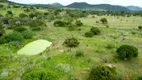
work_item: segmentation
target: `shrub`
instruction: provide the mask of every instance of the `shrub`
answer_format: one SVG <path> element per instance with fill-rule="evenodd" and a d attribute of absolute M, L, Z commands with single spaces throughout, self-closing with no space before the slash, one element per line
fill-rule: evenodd
<path fill-rule="evenodd" d="M 77 52 L 76 50 L 75 57 L 83 57 L 84 56 L 84 52 L 80 50 L 78 50 Z"/>
<path fill-rule="evenodd" d="M 76 26 L 83 26 L 83 23 L 79 20 L 78 20 L 75 22 Z"/>
<path fill-rule="evenodd" d="M 107 24 L 108 22 L 106 18 L 103 18 L 100 20 L 103 24 Z"/>
<path fill-rule="evenodd" d="M 26 30 L 27 31 L 23 31 L 22 34 L 23 35 L 25 39 L 33 39 L 31 38 L 35 35 L 34 34 L 32 31 Z"/>
<path fill-rule="evenodd" d="M 95 35 L 101 34 L 100 33 L 100 29 L 96 27 L 92 27 L 90 31 Z"/>
<path fill-rule="evenodd" d="M 58 80 L 58 75 L 55 73 L 50 71 L 46 71 L 42 70 L 43 71 L 32 71 L 27 73 L 22 76 L 22 80 Z"/>
<path fill-rule="evenodd" d="M 142 30 L 142 26 L 138 26 L 139 29 Z"/>
<path fill-rule="evenodd" d="M 67 23 L 63 21 L 57 20 L 59 21 L 55 21 L 54 24 L 55 27 L 66 27 L 66 25 Z"/>
<path fill-rule="evenodd" d="M 68 25 L 68 30 L 71 31 L 76 30 L 77 29 L 76 25 L 72 24 Z"/>
<path fill-rule="evenodd" d="M 73 38 L 69 38 L 64 41 L 64 44 L 69 47 L 76 47 L 80 44 L 79 43 L 77 39 L 72 37 Z"/>
<path fill-rule="evenodd" d="M 5 33 L 5 31 L 1 29 L 0 30 L 0 37 L 4 35 Z"/>
<path fill-rule="evenodd" d="M 27 17 L 29 16 L 23 13 L 22 13 L 18 15 L 20 16 L 18 17 L 23 18 Z"/>
<path fill-rule="evenodd" d="M 6 43 L 6 40 L 4 36 L 3 36 L 1 37 L 0 38 L 0 44 L 2 44 Z"/>
<path fill-rule="evenodd" d="M 10 33 L 5 36 L 4 35 L 6 42 L 16 41 L 20 42 L 24 40 L 24 38 L 22 34 L 18 32 L 14 32 Z"/>
<path fill-rule="evenodd" d="M 123 45 L 119 47 L 116 52 L 117 52 L 120 58 L 125 60 L 130 59 L 133 57 L 137 57 L 138 55 L 138 49 L 136 47 L 128 45 Z"/>
<path fill-rule="evenodd" d="M 87 37 L 93 37 L 94 34 L 90 31 L 88 32 L 86 32 L 85 35 Z"/>
<path fill-rule="evenodd" d="M 13 14 L 12 11 L 7 11 L 7 14 L 12 15 Z"/>
<path fill-rule="evenodd" d="M 46 25 L 44 22 L 45 21 L 37 20 L 31 20 L 29 23 L 29 24 L 33 31 L 34 30 L 41 30 L 42 25 L 43 26 L 47 26 Z"/>
<path fill-rule="evenodd" d="M 24 27 L 17 27 L 13 29 L 15 30 L 13 31 L 22 32 L 28 30 Z"/>
<path fill-rule="evenodd" d="M 99 67 L 92 68 L 89 74 L 88 80 L 117 80 L 115 76 L 115 68 L 113 68 L 106 66 L 97 66 Z"/>

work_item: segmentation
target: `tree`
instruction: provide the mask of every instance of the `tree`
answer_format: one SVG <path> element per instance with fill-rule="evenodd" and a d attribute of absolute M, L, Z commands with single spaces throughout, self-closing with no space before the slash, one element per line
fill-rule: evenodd
<path fill-rule="evenodd" d="M 83 26 L 83 23 L 79 20 L 78 20 L 75 22 L 76 26 Z"/>
<path fill-rule="evenodd" d="M 21 26 L 19 27 L 14 28 L 14 31 L 21 32 L 28 30 L 24 27 Z"/>
<path fill-rule="evenodd" d="M 86 32 L 85 35 L 87 37 L 93 37 L 94 34 L 90 31 L 88 32 Z"/>
<path fill-rule="evenodd" d="M 43 28 L 40 28 L 47 25 L 43 22 L 45 21 L 39 20 L 32 20 L 29 22 L 29 26 L 33 29 L 31 30 L 41 30 Z"/>
<path fill-rule="evenodd" d="M 18 17 L 23 18 L 27 17 L 29 16 L 23 13 L 22 13 L 18 15 L 20 16 Z"/>
<path fill-rule="evenodd" d="M 142 30 L 142 26 L 138 26 L 139 29 Z"/>
<path fill-rule="evenodd" d="M 103 18 L 100 20 L 103 24 L 107 24 L 108 22 L 106 18 Z"/>
<path fill-rule="evenodd" d="M 35 35 L 34 34 L 32 31 L 28 30 L 24 31 L 23 30 L 22 35 L 23 35 L 25 39 L 33 39 L 31 38 Z"/>
<path fill-rule="evenodd" d="M 125 60 L 130 59 L 133 57 L 137 57 L 138 55 L 138 49 L 136 47 L 128 45 L 123 45 L 119 47 L 116 52 L 117 52 L 120 58 Z"/>
<path fill-rule="evenodd" d="M 24 38 L 22 34 L 18 32 L 14 32 L 16 31 L 13 32 L 8 34 L 3 37 L 5 38 L 6 42 L 16 41 L 20 42 L 24 40 Z"/>
<path fill-rule="evenodd" d="M 69 47 L 76 47 L 80 44 L 79 43 L 77 39 L 72 37 L 73 38 L 69 38 L 64 41 L 64 44 Z"/>
<path fill-rule="evenodd" d="M 96 27 L 92 27 L 90 31 L 95 35 L 101 34 L 100 33 L 100 29 Z"/>
<path fill-rule="evenodd" d="M 4 35 L 5 33 L 5 31 L 1 29 L 0 30 L 0 37 Z"/>
<path fill-rule="evenodd" d="M 12 11 L 7 11 L 7 14 L 12 15 L 13 15 Z"/>
<path fill-rule="evenodd" d="M 38 71 L 40 70 L 37 71 L 36 69 L 35 71 L 31 71 L 27 73 L 26 72 L 23 76 L 22 74 L 22 80 L 58 80 L 58 75 L 54 72 L 42 70 Z"/>
<path fill-rule="evenodd" d="M 115 72 L 116 74 L 115 69 L 115 68 L 110 67 L 106 66 L 100 66 L 92 68 L 89 74 L 88 80 L 117 80 L 115 76 Z"/>

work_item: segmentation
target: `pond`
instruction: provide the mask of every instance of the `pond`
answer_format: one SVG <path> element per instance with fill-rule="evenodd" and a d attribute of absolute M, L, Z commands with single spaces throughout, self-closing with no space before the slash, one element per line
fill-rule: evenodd
<path fill-rule="evenodd" d="M 52 42 L 46 41 L 48 40 L 44 40 L 40 39 L 42 40 L 38 40 L 31 42 L 23 47 L 23 48 L 18 51 L 17 54 L 24 55 L 35 55 L 39 54 L 45 50 L 52 45 Z"/>

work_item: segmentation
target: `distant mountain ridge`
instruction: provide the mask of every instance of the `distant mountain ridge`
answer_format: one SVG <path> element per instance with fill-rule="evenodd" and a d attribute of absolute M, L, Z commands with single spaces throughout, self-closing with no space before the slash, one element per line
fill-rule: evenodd
<path fill-rule="evenodd" d="M 65 8 L 63 7 L 67 8 L 71 8 L 86 9 L 100 10 L 111 11 L 142 11 L 142 8 L 141 7 L 133 6 L 124 6 L 118 5 L 104 4 L 96 4 L 92 5 L 94 4 L 89 4 L 85 2 L 75 2 L 66 6 L 63 5 L 59 3 L 45 4 L 26 4 L 29 5 L 40 7 L 44 7 L 47 8 L 45 7 L 58 8 Z M 8 1 L 6 0 L 0 0 L 3 1 Z"/>
<path fill-rule="evenodd" d="M 131 11 L 127 8 L 122 6 L 113 5 L 107 4 L 102 4 L 92 5 L 85 2 L 75 2 L 71 4 L 66 6 L 67 7 L 71 8 L 75 8 L 88 9 L 100 9 L 110 11 Z"/>
<path fill-rule="evenodd" d="M 134 6 L 127 6 L 127 8 L 133 11 L 142 11 L 142 7 Z"/>

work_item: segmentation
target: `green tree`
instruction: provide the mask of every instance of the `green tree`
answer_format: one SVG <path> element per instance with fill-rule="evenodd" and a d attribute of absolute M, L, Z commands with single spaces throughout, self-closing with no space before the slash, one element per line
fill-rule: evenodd
<path fill-rule="evenodd" d="M 138 26 L 139 29 L 142 30 L 142 26 Z"/>
<path fill-rule="evenodd" d="M 119 47 L 116 52 L 117 52 L 120 58 L 125 60 L 130 59 L 134 57 L 137 57 L 138 55 L 138 49 L 136 47 L 128 45 L 123 45 Z"/>
<path fill-rule="evenodd" d="M 93 35 L 93 32 L 89 31 L 90 32 L 86 32 L 85 35 L 87 37 L 93 37 L 94 33 Z"/>
<path fill-rule="evenodd" d="M 115 72 L 116 74 L 115 69 L 116 68 L 112 68 L 107 66 L 97 66 L 99 67 L 92 68 L 89 74 L 88 80 L 117 80 L 115 76 Z"/>
<path fill-rule="evenodd" d="M 79 20 L 78 20 L 75 22 L 76 26 L 83 26 L 83 23 Z"/>
<path fill-rule="evenodd" d="M 100 20 L 103 24 L 107 24 L 108 22 L 106 18 L 103 18 Z"/>
<path fill-rule="evenodd" d="M 69 47 L 77 47 L 79 45 L 79 41 L 75 38 L 71 37 L 73 38 L 67 38 L 64 42 L 65 45 Z"/>
<path fill-rule="evenodd" d="M 92 27 L 90 31 L 95 35 L 101 34 L 100 33 L 100 29 L 96 27 Z"/>

